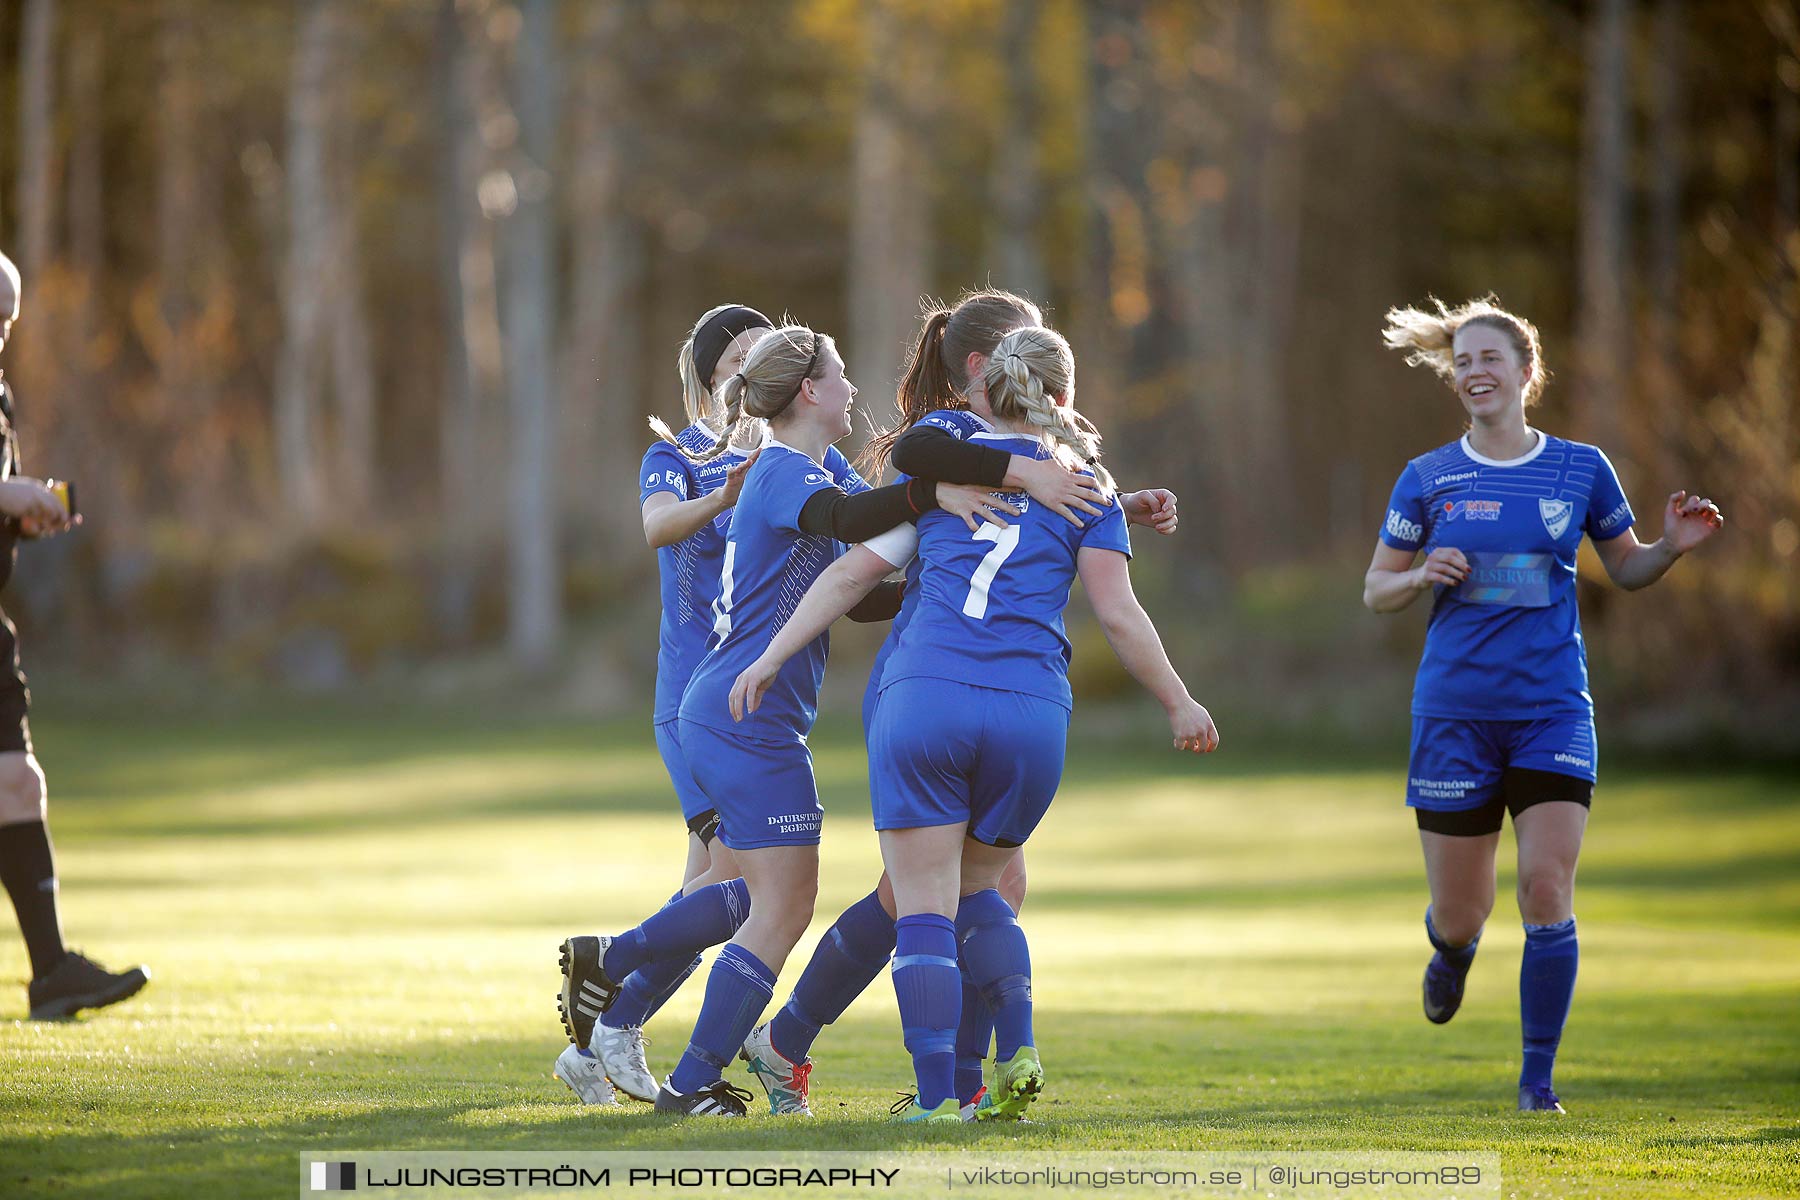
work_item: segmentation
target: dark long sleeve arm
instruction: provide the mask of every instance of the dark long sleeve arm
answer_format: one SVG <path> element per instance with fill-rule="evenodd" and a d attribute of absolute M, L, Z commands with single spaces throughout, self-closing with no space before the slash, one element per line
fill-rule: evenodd
<path fill-rule="evenodd" d="M 933 481 L 916 479 L 905 483 L 884 486 L 850 496 L 832 487 L 815 493 L 806 501 L 799 515 L 798 526 L 804 533 L 831 537 L 842 542 L 860 543 L 936 507 L 936 490 Z"/>
<path fill-rule="evenodd" d="M 890 458 L 896 470 L 920 478 L 998 488 L 1003 486 L 1010 464 L 1011 455 L 1007 451 L 958 439 L 948 431 L 929 425 L 919 425 L 910 429 L 896 441 Z"/>
<path fill-rule="evenodd" d="M 880 582 L 846 614 L 850 620 L 861 623 L 870 623 L 893 620 L 899 611 L 903 600 L 905 583 L 901 580 L 890 580 Z"/>

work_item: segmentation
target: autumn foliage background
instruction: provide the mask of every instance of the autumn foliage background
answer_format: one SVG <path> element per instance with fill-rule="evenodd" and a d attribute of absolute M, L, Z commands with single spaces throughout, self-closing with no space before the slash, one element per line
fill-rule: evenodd
<path fill-rule="evenodd" d="M 1709 494 L 1728 514 L 1727 530 L 1651 592 L 1623 597 L 1585 559 L 1582 605 L 1608 738 L 1700 753 L 1800 754 L 1800 7 L 1794 0 L 1500 0 L 1444 6 L 1397 0 L 607 0 L 252 0 L 20 0 L 0 6 L 0 244 L 25 272 L 24 314 L 0 363 L 17 389 L 28 472 L 77 480 L 87 527 L 26 550 L 6 597 L 35 677 L 109 695 L 236 687 L 469 696 L 491 690 L 602 710 L 643 710 L 654 655 L 655 563 L 638 530 L 634 476 L 649 413 L 678 416 L 674 352 L 700 312 L 733 299 L 837 334 L 867 415 L 883 423 L 922 296 L 990 282 L 1037 296 L 1077 349 L 1080 403 L 1104 428 L 1121 479 L 1176 489 L 1185 519 L 1178 542 L 1141 546 L 1134 574 L 1197 693 L 1220 716 L 1314 737 L 1400 734 L 1424 614 L 1382 621 L 1359 606 L 1360 580 L 1392 480 L 1409 457 L 1457 435 L 1462 414 L 1445 389 L 1379 347 L 1388 305 L 1492 292 L 1541 326 L 1554 379 L 1537 424 L 1603 445 L 1618 465 L 1648 540 L 1677 486 Z M 1090 628 L 1076 627 L 1083 701 L 1131 693 Z M 840 660 L 867 654 L 867 633 L 840 640 Z"/>

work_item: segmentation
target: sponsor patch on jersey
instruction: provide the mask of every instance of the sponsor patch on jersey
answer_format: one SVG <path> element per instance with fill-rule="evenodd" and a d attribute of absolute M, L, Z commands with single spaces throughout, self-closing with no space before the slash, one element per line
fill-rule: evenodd
<path fill-rule="evenodd" d="M 1617 507 L 1597 522 L 1597 527 L 1602 533 L 1610 530 L 1630 515 L 1629 501 L 1622 501 Z"/>
<path fill-rule="evenodd" d="M 1540 498 L 1538 504 L 1540 514 L 1546 529 L 1552 538 L 1560 539 L 1567 530 L 1573 511 L 1573 502 L 1565 500 L 1556 500 Z"/>
<path fill-rule="evenodd" d="M 1444 522 L 1454 521 L 1460 516 L 1469 521 L 1498 521 L 1501 516 L 1503 502 L 1484 500 L 1459 500 L 1444 502 L 1442 510 Z"/>
<path fill-rule="evenodd" d="M 1423 528 L 1419 523 L 1408 520 L 1398 510 L 1389 509 L 1385 524 L 1385 530 L 1392 537 L 1399 541 L 1417 543 L 1423 535 Z"/>
<path fill-rule="evenodd" d="M 805 484 L 811 486 L 829 482 L 829 478 L 825 473 L 815 471 L 807 474 L 804 480 Z"/>
<path fill-rule="evenodd" d="M 1470 574 L 1457 590 L 1457 597 L 1468 603 L 1516 607 L 1547 607 L 1551 603 L 1550 584 L 1553 556 L 1545 554 L 1466 551 L 1465 555 L 1470 565 Z"/>
<path fill-rule="evenodd" d="M 1477 470 L 1443 475 L 1433 480 L 1431 486 L 1436 487 L 1448 483 L 1475 478 L 1478 474 Z"/>
<path fill-rule="evenodd" d="M 646 477 L 644 486 L 645 490 L 661 486 L 665 486 L 673 489 L 685 498 L 687 494 L 687 482 L 684 476 L 676 471 L 652 471 Z"/>

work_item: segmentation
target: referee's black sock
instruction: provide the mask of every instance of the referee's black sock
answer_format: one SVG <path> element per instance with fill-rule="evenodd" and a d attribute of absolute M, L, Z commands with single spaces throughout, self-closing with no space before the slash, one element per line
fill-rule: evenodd
<path fill-rule="evenodd" d="M 63 942 L 58 907 L 58 889 L 53 854 L 46 824 L 40 821 L 0 826 L 0 879 L 13 904 L 28 951 L 34 979 L 42 978 L 62 962 L 66 952 Z"/>

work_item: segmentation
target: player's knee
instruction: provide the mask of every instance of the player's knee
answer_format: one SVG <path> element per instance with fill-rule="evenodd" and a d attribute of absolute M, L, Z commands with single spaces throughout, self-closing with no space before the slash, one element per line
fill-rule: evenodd
<path fill-rule="evenodd" d="M 1022 856 L 1017 856 L 1002 875 L 998 885 L 998 891 L 1015 913 L 1020 910 L 1028 888 L 1027 876 Z"/>
<path fill-rule="evenodd" d="M 776 933 L 797 943 L 813 919 L 816 903 L 818 886 L 817 881 L 802 878 L 791 881 L 774 896 L 757 896 L 753 903 L 762 909 L 762 914 Z"/>
<path fill-rule="evenodd" d="M 14 824 L 45 820 L 46 792 L 43 774 L 34 756 L 26 753 L 0 754 L 0 824 Z"/>
<path fill-rule="evenodd" d="M 1556 868 L 1528 870 L 1520 875 L 1518 886 L 1518 902 L 1522 918 L 1528 923 L 1539 924 L 1553 923 L 1569 917 L 1572 904 L 1573 880 L 1569 873 Z"/>
<path fill-rule="evenodd" d="M 1452 946 L 1466 945 L 1480 934 L 1491 912 L 1492 902 L 1490 898 L 1486 903 L 1474 900 L 1444 903 L 1434 901 L 1431 908 L 1432 925 L 1439 937 Z"/>

